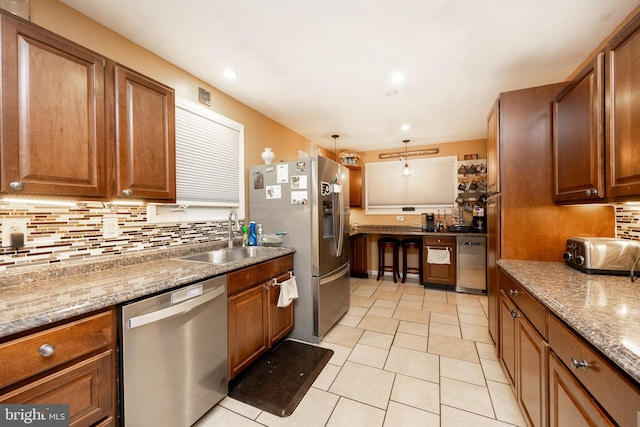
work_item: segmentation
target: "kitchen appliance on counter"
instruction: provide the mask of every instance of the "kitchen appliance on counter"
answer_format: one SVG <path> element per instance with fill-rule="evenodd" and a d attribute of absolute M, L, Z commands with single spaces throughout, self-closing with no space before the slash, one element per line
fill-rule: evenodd
<path fill-rule="evenodd" d="M 223 275 L 124 305 L 121 309 L 121 396 L 122 408 L 120 425 L 128 427 L 164 427 L 191 426 L 228 393 L 227 303 L 226 292 L 227 276 Z"/>
<path fill-rule="evenodd" d="M 482 236 L 458 236 L 456 239 L 457 248 L 456 273 L 456 291 L 460 292 L 480 294 L 485 294 L 487 289 L 486 284 L 486 237 Z"/>
<path fill-rule="evenodd" d="M 475 205 L 472 209 L 472 219 L 471 228 L 474 232 L 481 233 L 486 233 L 486 216 L 484 207 Z"/>
<path fill-rule="evenodd" d="M 287 162 L 273 163 L 273 170 L 267 170 L 264 164 L 250 167 L 250 218 L 262 224 L 266 233 L 284 230 L 288 233 L 282 245 L 295 248 L 294 265 L 299 296 L 294 304 L 294 328 L 289 337 L 317 344 L 327 332 L 348 311 L 350 282 L 349 245 L 349 170 L 332 160 L 319 156 L 314 156 Z"/>
<path fill-rule="evenodd" d="M 575 237 L 567 239 L 565 251 L 563 255 L 566 265 L 588 274 L 629 275 L 633 265 L 640 255 L 640 242 L 631 240 L 612 238 L 584 237 Z"/>

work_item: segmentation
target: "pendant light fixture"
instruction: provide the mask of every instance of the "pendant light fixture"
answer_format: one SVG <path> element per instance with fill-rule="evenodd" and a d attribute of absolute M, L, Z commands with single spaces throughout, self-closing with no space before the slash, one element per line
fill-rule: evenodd
<path fill-rule="evenodd" d="M 339 135 L 335 134 L 331 136 L 334 140 L 334 161 L 337 161 L 337 143 L 336 145 L 337 139 L 341 136 Z"/>
<path fill-rule="evenodd" d="M 411 172 L 408 163 L 408 143 L 411 141 L 407 139 L 408 140 L 402 140 L 405 145 L 405 163 L 402 170 L 402 176 L 406 178 L 407 177 L 411 176 Z"/>

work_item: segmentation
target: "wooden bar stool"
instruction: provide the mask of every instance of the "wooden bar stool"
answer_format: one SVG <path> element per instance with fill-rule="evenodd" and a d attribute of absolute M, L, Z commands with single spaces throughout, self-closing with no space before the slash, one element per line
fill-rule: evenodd
<path fill-rule="evenodd" d="M 378 275 L 376 281 L 381 278 L 385 271 L 391 271 L 393 275 L 393 279 L 395 283 L 400 276 L 399 267 L 399 253 L 400 241 L 395 238 L 380 238 L 378 241 Z M 392 248 L 392 265 L 387 265 L 385 262 L 385 253 L 387 248 Z"/>
<path fill-rule="evenodd" d="M 421 239 L 411 238 L 406 238 L 399 243 L 402 248 L 403 254 L 403 260 L 402 283 L 405 283 L 407 275 L 407 273 L 417 273 L 419 276 L 419 283 L 422 283 L 423 271 L 423 242 Z M 417 267 L 408 267 L 407 262 L 407 252 L 411 249 L 417 249 L 419 259 Z"/>

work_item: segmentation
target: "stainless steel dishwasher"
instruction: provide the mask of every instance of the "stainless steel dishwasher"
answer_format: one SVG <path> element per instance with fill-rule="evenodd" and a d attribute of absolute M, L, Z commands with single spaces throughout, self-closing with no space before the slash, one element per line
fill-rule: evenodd
<path fill-rule="evenodd" d="M 486 294 L 486 237 L 482 236 L 457 236 L 456 240 L 457 244 L 456 275 L 456 291 L 469 293 Z"/>
<path fill-rule="evenodd" d="M 189 427 L 228 393 L 228 377 L 226 275 L 215 278 L 196 283 L 122 306 L 121 343 L 122 370 L 121 379 L 123 425 L 127 427 Z"/>

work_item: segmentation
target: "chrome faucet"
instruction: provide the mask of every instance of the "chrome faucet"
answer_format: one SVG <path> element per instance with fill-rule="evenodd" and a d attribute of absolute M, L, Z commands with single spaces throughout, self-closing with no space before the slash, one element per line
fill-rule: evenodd
<path fill-rule="evenodd" d="M 234 230 L 239 232 L 240 228 L 240 225 L 238 219 L 238 215 L 236 210 L 231 210 L 230 214 L 229 215 L 229 227 L 228 242 L 228 246 L 229 248 L 233 247 L 233 238 Z"/>

